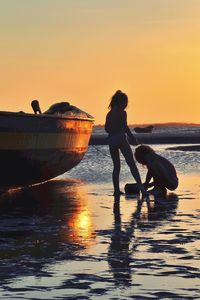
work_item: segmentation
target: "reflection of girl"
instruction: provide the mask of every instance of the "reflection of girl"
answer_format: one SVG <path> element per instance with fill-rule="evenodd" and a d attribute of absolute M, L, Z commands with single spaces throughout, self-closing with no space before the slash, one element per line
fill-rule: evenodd
<path fill-rule="evenodd" d="M 138 162 L 144 165 L 146 165 L 148 171 L 147 172 L 145 184 L 144 183 L 145 188 L 154 187 L 154 192 L 157 194 L 166 193 L 166 189 L 173 190 L 175 190 L 178 186 L 178 180 L 175 168 L 174 167 L 170 161 L 163 157 L 155 153 L 155 151 L 150 147 L 146 145 L 141 145 L 135 149 L 135 157 Z M 150 183 L 151 179 L 154 181 Z"/>
<path fill-rule="evenodd" d="M 120 162 L 119 149 L 125 158 L 126 162 L 130 168 L 132 174 L 138 185 L 143 197 L 146 196 L 146 192 L 141 182 L 141 179 L 133 157 L 132 151 L 129 143 L 127 139 L 127 134 L 132 145 L 133 144 L 137 144 L 136 140 L 129 128 L 127 124 L 127 114 L 125 110 L 128 104 L 128 98 L 126 94 L 118 90 L 112 97 L 109 106 L 110 110 L 106 117 L 105 129 L 109 136 L 108 140 L 109 144 L 110 153 L 112 158 L 114 167 L 112 176 L 114 188 L 114 195 L 123 194 L 120 190 L 119 183 L 120 166 Z"/>

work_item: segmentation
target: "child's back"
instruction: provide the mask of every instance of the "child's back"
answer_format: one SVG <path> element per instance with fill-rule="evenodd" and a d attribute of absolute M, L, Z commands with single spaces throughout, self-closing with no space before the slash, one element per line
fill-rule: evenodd
<path fill-rule="evenodd" d="M 147 167 L 150 172 L 151 172 L 153 177 L 157 179 L 161 182 L 163 182 L 164 185 L 167 189 L 172 190 L 176 189 L 178 185 L 178 180 L 175 168 L 171 162 L 162 156 L 159 155 L 155 153 L 150 155 L 148 160 L 147 163 Z"/>
<path fill-rule="evenodd" d="M 170 190 L 174 190 L 177 188 L 178 184 L 178 180 L 175 168 L 171 162 L 162 156 L 157 154 L 152 148 L 146 145 L 140 145 L 140 146 L 136 148 L 135 153 L 136 160 L 140 163 L 147 166 L 148 171 L 146 177 L 145 186 L 154 186 L 154 188 L 158 190 L 160 189 L 164 189 L 166 188 Z M 153 183 L 150 183 L 150 181 L 153 177 Z"/>

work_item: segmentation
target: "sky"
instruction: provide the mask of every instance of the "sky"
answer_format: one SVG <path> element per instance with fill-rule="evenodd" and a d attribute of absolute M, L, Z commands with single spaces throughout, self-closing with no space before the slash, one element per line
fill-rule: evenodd
<path fill-rule="evenodd" d="M 200 0 L 0 0 L 0 110 L 31 112 L 31 99 L 39 99 L 42 111 L 47 110 L 49 106 L 56 102 L 67 101 L 94 116 L 96 124 L 104 124 L 108 106 L 111 96 L 119 89 L 127 93 L 129 100 L 127 111 L 129 124 L 138 124 L 173 122 L 179 122 L 200 123 Z"/>

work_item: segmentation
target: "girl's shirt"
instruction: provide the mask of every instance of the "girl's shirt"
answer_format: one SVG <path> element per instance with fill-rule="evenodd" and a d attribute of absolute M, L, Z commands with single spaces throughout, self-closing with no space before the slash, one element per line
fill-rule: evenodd
<path fill-rule="evenodd" d="M 108 133 L 110 138 L 112 137 L 113 141 L 111 140 L 110 144 L 113 144 L 114 146 L 115 141 L 120 140 L 120 137 L 122 140 L 126 139 L 126 135 L 128 135 L 130 139 L 132 144 L 137 144 L 137 141 L 132 133 L 129 128 L 127 124 L 127 114 L 125 110 L 121 110 L 117 108 L 112 108 L 108 113 L 106 117 L 105 127 L 105 131 Z"/>
<path fill-rule="evenodd" d="M 106 117 L 105 129 L 108 134 L 110 135 L 117 134 L 126 133 L 127 123 L 127 116 L 126 111 L 117 109 L 118 108 L 112 108 L 108 113 Z"/>

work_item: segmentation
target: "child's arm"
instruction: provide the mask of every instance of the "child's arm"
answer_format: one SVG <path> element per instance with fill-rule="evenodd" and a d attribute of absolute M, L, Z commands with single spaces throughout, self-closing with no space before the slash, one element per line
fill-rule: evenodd
<path fill-rule="evenodd" d="M 144 185 L 144 186 L 146 189 L 152 186 L 149 184 L 153 176 L 152 175 L 150 171 L 148 170 L 146 175 L 146 179 Z"/>

